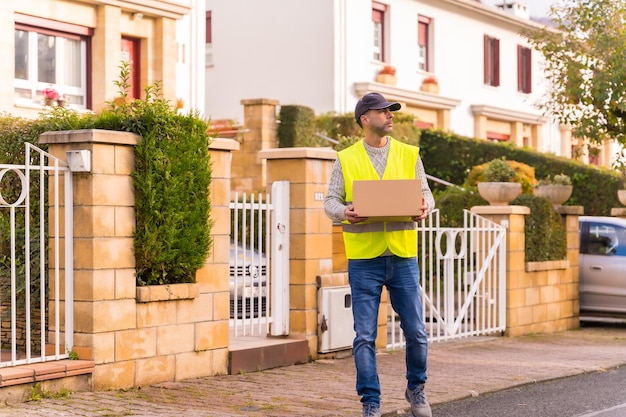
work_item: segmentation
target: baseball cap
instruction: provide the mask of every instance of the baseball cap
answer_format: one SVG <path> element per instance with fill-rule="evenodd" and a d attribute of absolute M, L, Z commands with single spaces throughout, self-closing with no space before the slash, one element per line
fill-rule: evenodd
<path fill-rule="evenodd" d="M 355 107 L 355 118 L 357 122 L 360 125 L 359 121 L 361 116 L 368 111 L 372 109 L 382 109 L 389 108 L 390 111 L 396 111 L 401 108 L 401 104 L 397 102 L 390 102 L 386 101 L 384 97 L 380 93 L 372 92 L 364 95 L 357 103 Z"/>

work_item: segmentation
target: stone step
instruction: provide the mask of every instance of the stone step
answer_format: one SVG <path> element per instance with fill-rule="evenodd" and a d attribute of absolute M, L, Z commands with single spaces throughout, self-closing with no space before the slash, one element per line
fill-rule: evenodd
<path fill-rule="evenodd" d="M 242 338 L 231 344 L 229 355 L 229 374 L 233 375 L 243 372 L 253 372 L 280 367 L 306 363 L 309 361 L 308 342 L 306 339 L 289 338 Z"/>

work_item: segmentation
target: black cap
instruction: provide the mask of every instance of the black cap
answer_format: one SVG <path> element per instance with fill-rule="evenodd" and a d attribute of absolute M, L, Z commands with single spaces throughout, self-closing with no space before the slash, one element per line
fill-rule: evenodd
<path fill-rule="evenodd" d="M 395 111 L 400 110 L 401 104 L 397 102 L 390 102 L 386 101 L 382 95 L 378 93 L 373 92 L 365 95 L 358 101 L 355 107 L 355 119 L 360 126 L 360 117 L 368 111 L 372 109 L 384 109 L 389 108 L 390 111 Z"/>

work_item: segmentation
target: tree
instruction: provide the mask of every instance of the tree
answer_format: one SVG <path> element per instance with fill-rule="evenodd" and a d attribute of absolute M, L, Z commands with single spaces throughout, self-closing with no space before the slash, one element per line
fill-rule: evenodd
<path fill-rule="evenodd" d="M 555 24 L 555 28 L 547 26 L 539 29 L 528 29 L 520 32 L 545 58 L 545 72 L 548 83 L 546 96 L 538 103 L 539 108 L 551 114 L 561 123 L 571 126 L 574 136 L 587 139 L 594 144 L 606 140 L 613 140 L 622 145 L 626 145 L 626 45 L 626 0 L 563 0 L 551 8 L 550 15 Z"/>

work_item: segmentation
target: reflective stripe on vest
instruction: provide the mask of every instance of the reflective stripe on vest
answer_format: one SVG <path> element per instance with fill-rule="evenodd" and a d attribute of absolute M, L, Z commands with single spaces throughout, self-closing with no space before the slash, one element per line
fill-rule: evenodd
<path fill-rule="evenodd" d="M 345 250 L 347 259 L 372 259 L 389 250 L 394 254 L 401 257 L 413 257 L 417 255 L 417 237 L 416 226 L 414 222 L 396 222 L 362 223 L 352 224 L 342 221 Z M 341 164 L 345 183 L 346 201 L 352 201 L 352 184 L 354 180 L 376 180 L 380 179 L 373 166 L 362 140 L 339 152 L 338 156 Z M 415 179 L 415 168 L 419 154 L 419 148 L 399 142 L 390 138 L 390 142 L 387 165 L 383 174 L 382 180 L 393 179 Z"/>
<path fill-rule="evenodd" d="M 343 232 L 352 233 L 363 233 L 388 231 L 389 232 L 393 231 L 408 230 L 416 230 L 416 223 L 412 222 L 390 222 L 384 223 L 372 223 L 342 224 Z"/>

